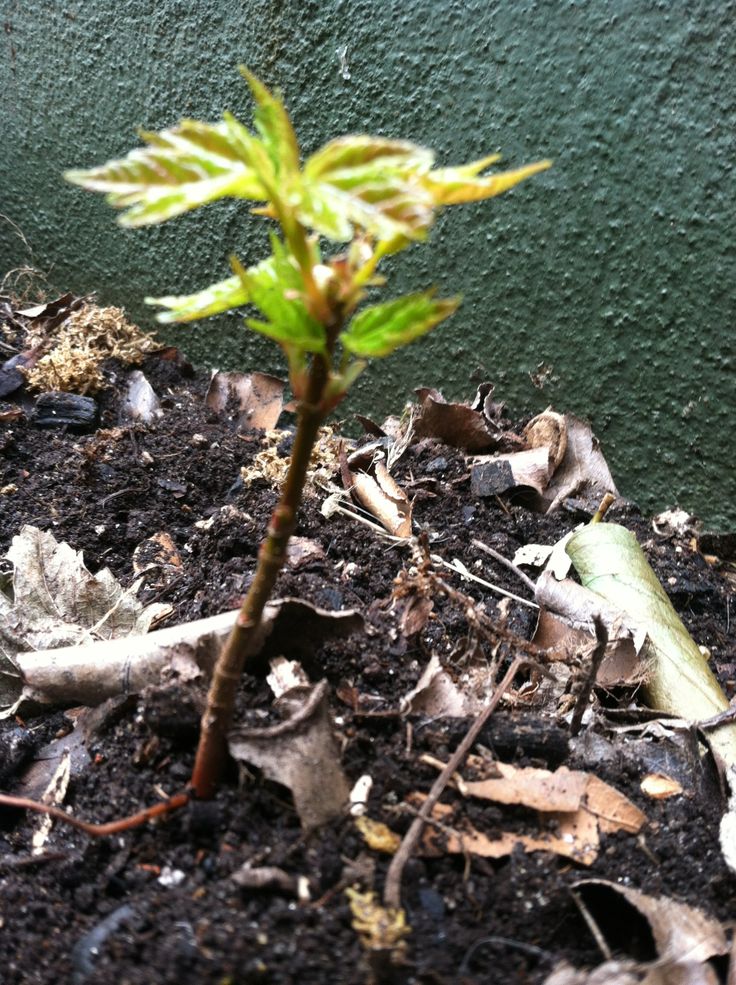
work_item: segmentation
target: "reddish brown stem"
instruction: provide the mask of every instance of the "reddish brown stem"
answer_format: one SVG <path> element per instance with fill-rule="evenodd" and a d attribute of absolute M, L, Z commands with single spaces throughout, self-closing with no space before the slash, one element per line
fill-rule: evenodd
<path fill-rule="evenodd" d="M 110 822 L 98 824 L 83 821 L 54 806 L 23 798 L 0 794 L 0 805 L 43 813 L 80 830 L 91 836 L 106 836 L 129 830 L 185 806 L 190 799 L 188 794 L 183 793 L 174 796 L 152 807 L 147 808 L 135 814 Z"/>
<path fill-rule="evenodd" d="M 227 732 L 231 722 L 237 688 L 249 654 L 251 642 L 285 560 L 288 543 L 295 526 L 312 451 L 325 415 L 322 398 L 328 378 L 328 363 L 325 357 L 316 354 L 312 363 L 306 397 L 300 408 L 298 425 L 287 475 L 279 503 L 273 513 L 266 538 L 260 548 L 257 568 L 249 590 L 242 604 L 234 625 L 220 653 L 214 670 L 201 727 L 200 738 L 191 783 L 192 791 L 197 798 L 208 799 L 213 796 L 225 761 Z"/>

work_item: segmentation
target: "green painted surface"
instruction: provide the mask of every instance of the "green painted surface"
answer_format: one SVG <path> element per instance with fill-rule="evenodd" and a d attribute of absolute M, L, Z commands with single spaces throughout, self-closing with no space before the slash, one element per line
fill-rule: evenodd
<path fill-rule="evenodd" d="M 655 510 L 677 502 L 717 526 L 735 526 L 736 474 L 731 462 L 734 395 L 736 253 L 733 224 L 736 195 L 736 2 L 519 0 L 438 2 L 415 0 L 210 0 L 205 5 L 176 0 L 69 0 L 63 5 L 37 0 L 5 0 L 0 67 L 3 213 L 25 233 L 32 257 L 9 224 L 0 220 L 0 272 L 32 261 L 60 290 L 97 291 L 104 302 L 122 304 L 147 327 L 153 323 L 139 302 L 143 295 L 188 291 L 227 274 L 227 255 L 234 246 L 246 262 L 264 255 L 266 224 L 235 204 L 218 204 L 157 229 L 122 231 L 99 199 L 62 183 L 63 168 L 97 164 L 134 146 L 134 127 L 161 128 L 186 115 L 214 120 L 227 107 L 248 121 L 249 102 L 234 65 L 242 61 L 284 92 L 306 152 L 342 132 L 363 130 L 410 138 L 436 148 L 445 164 L 501 149 L 509 166 L 552 155 L 556 167 L 496 201 L 452 211 L 441 220 L 429 248 L 418 247 L 395 262 L 397 289 L 434 284 L 466 298 L 462 311 L 434 336 L 368 373 L 350 408 L 377 414 L 398 409 L 415 384 L 433 385 L 450 396 L 470 396 L 476 380 L 492 378 L 515 412 L 554 404 L 592 419 L 622 492 Z M 198 363 L 279 369 L 276 354 L 230 319 L 168 332 Z M 529 377 L 542 364 L 552 368 L 542 391 Z M 346 45 L 350 79 L 343 78 L 336 51 Z"/>

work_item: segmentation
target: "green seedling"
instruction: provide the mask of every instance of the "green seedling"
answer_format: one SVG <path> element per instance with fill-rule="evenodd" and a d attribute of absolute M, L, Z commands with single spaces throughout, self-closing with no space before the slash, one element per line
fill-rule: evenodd
<path fill-rule="evenodd" d="M 438 298 L 431 289 L 372 304 L 374 292 L 386 284 L 377 269 L 382 259 L 426 239 L 438 212 L 444 207 L 494 197 L 550 165 L 547 160 L 506 172 L 486 173 L 496 155 L 463 166 L 435 168 L 432 151 L 405 141 L 363 135 L 338 137 L 302 162 L 298 141 L 283 102 L 248 71 L 241 69 L 255 101 L 254 132 L 226 113 L 216 125 L 184 119 L 175 129 L 140 134 L 146 145 L 117 160 L 93 169 L 67 172 L 68 181 L 105 194 L 110 205 L 124 210 L 119 223 L 134 227 L 163 222 L 223 197 L 255 201 L 253 212 L 275 221 L 280 230 L 271 234 L 271 256 L 247 268 L 233 257 L 232 276 L 194 295 L 146 299 L 160 308 L 159 322 L 187 322 L 250 304 L 260 315 L 246 318 L 247 327 L 276 341 L 287 358 L 290 385 L 298 404 L 298 423 L 287 477 L 260 551 L 256 573 L 213 673 L 191 785 L 194 797 L 211 798 L 222 768 L 237 686 L 265 605 L 271 595 L 295 525 L 311 453 L 319 429 L 370 360 L 385 357 L 430 331 L 457 309 L 459 298 Z"/>

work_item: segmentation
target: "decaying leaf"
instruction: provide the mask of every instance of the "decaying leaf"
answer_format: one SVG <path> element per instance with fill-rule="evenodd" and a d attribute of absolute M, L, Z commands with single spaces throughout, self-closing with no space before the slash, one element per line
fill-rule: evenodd
<path fill-rule="evenodd" d="M 236 760 L 254 765 L 262 769 L 267 777 L 290 788 L 304 830 L 311 830 L 339 816 L 344 810 L 349 798 L 350 788 L 340 764 L 339 750 L 332 729 L 327 698 L 327 683 L 323 681 L 311 688 L 295 688 L 283 695 L 275 705 L 288 716 L 285 721 L 273 726 L 255 729 L 239 727 L 231 729 L 227 739 L 230 753 Z"/>
<path fill-rule="evenodd" d="M 618 950 L 626 952 L 633 942 L 653 941 L 654 953 L 635 953 L 630 956 L 639 960 L 655 962 L 661 967 L 670 966 L 669 976 L 651 980 L 673 985 L 677 982 L 701 981 L 705 979 L 687 977 L 686 969 L 707 962 L 710 958 L 728 953 L 729 947 L 722 925 L 699 910 L 666 897 L 654 897 L 618 883 L 594 879 L 586 879 L 575 883 L 574 887 L 605 938 Z M 680 967 L 680 977 L 676 977 L 674 965 Z"/>
<path fill-rule="evenodd" d="M 491 427 L 482 412 L 462 403 L 448 403 L 438 391 L 427 388 L 420 388 L 416 391 L 420 405 L 420 411 L 415 423 L 415 432 L 418 437 L 431 437 L 451 446 L 473 452 L 488 451 L 498 446 L 498 432 Z M 519 448 L 523 447 L 523 443 L 520 439 Z"/>
<path fill-rule="evenodd" d="M 368 847 L 373 850 L 392 855 L 397 851 L 401 843 L 401 838 L 384 823 L 375 821 L 365 815 L 355 817 L 355 826 L 363 837 Z"/>
<path fill-rule="evenodd" d="M 558 580 L 547 571 L 543 571 L 536 582 L 535 597 L 540 607 L 539 619 L 534 639 L 537 645 L 559 652 L 562 660 L 595 641 L 594 616 L 602 620 L 608 635 L 605 655 L 597 676 L 597 682 L 603 686 L 636 685 L 648 680 L 651 657 L 648 637 L 644 628 L 632 624 L 626 613 L 587 588 L 567 578 Z"/>
<path fill-rule="evenodd" d="M 145 575 L 147 583 L 162 587 L 167 584 L 180 573 L 182 565 L 181 557 L 170 534 L 165 531 L 160 531 L 138 544 L 134 550 L 132 560 L 133 570 L 136 575 Z"/>
<path fill-rule="evenodd" d="M 732 873 L 736 873 L 736 770 L 732 767 L 726 771 L 729 790 L 728 807 L 721 819 L 719 827 L 719 840 L 724 860 Z"/>
<path fill-rule="evenodd" d="M 129 375 L 127 382 L 125 395 L 122 405 L 122 417 L 128 420 L 150 423 L 162 414 L 160 402 L 153 388 L 141 370 L 134 370 Z"/>
<path fill-rule="evenodd" d="M 297 661 L 288 660 L 280 655 L 270 661 L 270 672 L 267 676 L 267 682 L 274 695 L 277 699 L 291 690 L 298 687 L 308 687 L 310 682 L 301 664 Z"/>
<path fill-rule="evenodd" d="M 401 947 L 405 938 L 411 933 L 411 929 L 407 924 L 404 909 L 383 908 L 376 900 L 373 892 L 362 893 L 355 888 L 349 888 L 345 891 L 348 898 L 353 919 L 351 924 L 359 936 L 363 947 L 369 950 L 393 950 Z"/>
<path fill-rule="evenodd" d="M 685 962 L 674 964 L 662 964 L 658 962 L 653 965 L 630 960 L 609 960 L 591 970 L 577 969 L 562 961 L 544 981 L 543 985 L 719 985 L 719 980 L 716 972 L 710 965 Z"/>
<path fill-rule="evenodd" d="M 58 543 L 52 534 L 31 526 L 25 526 L 14 538 L 5 558 L 13 565 L 12 587 L 9 592 L 0 591 L 0 656 L 9 667 L 21 670 L 26 650 L 36 651 L 102 640 L 109 641 L 143 633 L 171 612 L 171 607 L 163 604 L 142 605 L 135 597 L 140 581 L 125 590 L 107 568 L 93 576 L 84 565 L 83 555 L 64 543 Z"/>
<path fill-rule="evenodd" d="M 412 513 L 411 504 L 404 492 L 393 479 L 384 464 L 379 461 L 374 464 L 372 476 L 365 472 L 351 474 L 351 491 L 359 502 L 376 518 L 392 536 L 404 538 L 410 537 L 412 532 Z"/>
<path fill-rule="evenodd" d="M 705 720 L 728 708 L 728 701 L 699 648 L 681 621 L 632 533 L 622 526 L 608 523 L 586 525 L 571 538 L 566 548 L 584 586 L 601 598 L 601 605 L 607 603 L 623 611 L 627 625 L 646 633 L 650 642 L 648 649 L 649 668 L 646 690 L 649 703 L 654 707 L 691 720 Z M 729 766 L 736 766 L 736 724 L 727 723 L 710 733 L 711 744 Z"/>
<path fill-rule="evenodd" d="M 95 705 L 115 695 L 137 693 L 148 684 L 157 683 L 166 669 L 173 665 L 180 671 L 210 675 L 223 641 L 230 631 L 238 610 L 156 631 L 144 636 L 133 636 L 88 645 L 17 654 L 17 664 L 25 682 L 24 697 L 42 703 Z M 333 612 L 320 609 L 298 599 L 283 599 L 267 604 L 258 632 L 254 636 L 250 656 L 257 654 L 265 662 L 271 657 L 287 652 L 304 657 L 327 638 L 343 638 L 363 629 L 363 617 L 353 609 Z"/>
<path fill-rule="evenodd" d="M 65 719 L 74 721 L 74 728 L 67 734 L 53 739 L 38 749 L 32 762 L 23 772 L 11 791 L 13 794 L 36 800 L 42 799 L 45 793 L 52 785 L 54 778 L 65 760 L 64 770 L 68 770 L 70 780 L 75 780 L 84 774 L 91 761 L 87 746 L 88 737 L 85 731 L 84 714 L 90 710 L 82 707 L 65 711 Z"/>
<path fill-rule="evenodd" d="M 243 888 L 250 890 L 261 890 L 278 889 L 289 895 L 295 896 L 302 902 L 308 902 L 310 898 L 309 885 L 307 878 L 289 874 L 284 869 L 273 866 L 266 866 L 252 867 L 248 862 L 234 872 L 231 877 L 233 881 Z"/>
<path fill-rule="evenodd" d="M 618 496 L 614 481 L 596 438 L 589 424 L 570 413 L 564 415 L 566 438 L 566 447 L 564 455 L 542 497 L 548 511 L 556 509 L 567 497 L 574 496 L 578 498 L 599 500 L 607 491 Z"/>
<path fill-rule="evenodd" d="M 473 828 L 462 817 L 449 819 L 454 809 L 446 805 L 437 805 L 432 815 L 450 828 L 449 832 L 426 829 L 424 839 L 424 848 L 434 854 L 464 852 L 497 858 L 507 855 L 518 845 L 526 851 L 549 851 L 574 859 L 582 864 L 591 864 L 597 856 L 600 834 L 618 831 L 637 833 L 646 822 L 646 816 L 626 797 L 594 775 L 561 767 L 553 772 L 544 769 L 520 768 L 494 761 L 493 766 L 499 775 L 487 779 L 472 781 L 464 780 L 458 786 L 463 795 L 508 804 L 520 805 L 539 811 L 548 828 L 532 836 L 507 832 L 497 837 L 489 837 Z"/>
<path fill-rule="evenodd" d="M 284 381 L 273 376 L 258 372 L 246 373 L 215 371 L 212 375 L 205 400 L 207 407 L 219 414 L 225 413 L 230 399 L 234 402 L 238 411 L 237 420 L 238 429 L 242 431 L 253 428 L 269 431 L 275 428 L 283 408 Z"/>
<path fill-rule="evenodd" d="M 401 699 L 400 706 L 402 713 L 425 714 L 432 718 L 443 717 L 462 717 L 477 712 L 478 701 L 461 690 L 444 669 L 438 656 L 434 654 L 423 671 L 415 687 Z"/>
<path fill-rule="evenodd" d="M 647 680 L 647 662 L 641 656 L 641 643 L 637 646 L 637 642 L 626 627 L 619 621 L 612 622 L 604 657 L 596 675 L 596 684 L 602 687 L 636 686 Z M 596 639 L 594 633 L 578 624 L 572 624 L 569 611 L 562 617 L 542 608 L 539 612 L 533 640 L 536 645 L 554 654 L 554 659 L 568 663 L 577 658 L 585 658 L 596 645 Z M 570 581 L 569 585 L 579 589 L 579 584 Z M 564 586 L 567 582 L 558 582 L 556 586 Z M 607 630 L 609 624 L 604 621 Z"/>

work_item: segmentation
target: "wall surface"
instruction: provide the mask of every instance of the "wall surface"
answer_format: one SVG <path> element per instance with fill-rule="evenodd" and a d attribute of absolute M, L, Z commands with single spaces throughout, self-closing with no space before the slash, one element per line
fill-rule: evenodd
<path fill-rule="evenodd" d="M 306 153 L 342 132 L 362 130 L 413 139 L 437 149 L 440 162 L 452 163 L 501 149 L 509 166 L 551 155 L 555 168 L 498 199 L 444 215 L 429 247 L 416 247 L 393 264 L 398 289 L 435 285 L 466 298 L 461 311 L 435 335 L 368 373 L 350 408 L 378 415 L 399 409 L 415 385 L 432 385 L 449 395 L 471 397 L 477 381 L 491 378 L 514 412 L 553 404 L 591 418 L 622 492 L 653 510 L 677 503 L 700 514 L 711 525 L 733 527 L 736 520 L 736 471 L 733 467 L 735 259 L 733 218 L 736 201 L 736 1 L 632 0 L 212 0 L 208 2 L 121 0 L 4 0 L 1 70 L 0 273 L 29 263 L 45 272 L 52 287 L 98 293 L 104 303 L 123 304 L 147 328 L 153 321 L 139 302 L 143 295 L 186 292 L 228 275 L 227 255 L 235 248 L 247 263 L 263 256 L 266 225 L 235 203 L 220 203 L 156 229 L 120 230 L 102 200 L 62 183 L 61 171 L 121 156 L 135 145 L 134 127 L 162 128 L 184 115 L 214 120 L 227 108 L 249 122 L 249 101 L 234 66 L 243 61 L 285 95 Z M 199 363 L 280 369 L 278 357 L 260 340 L 247 336 L 235 316 L 175 331 L 176 341 Z M 336 53 L 347 46 L 347 72 Z"/>

